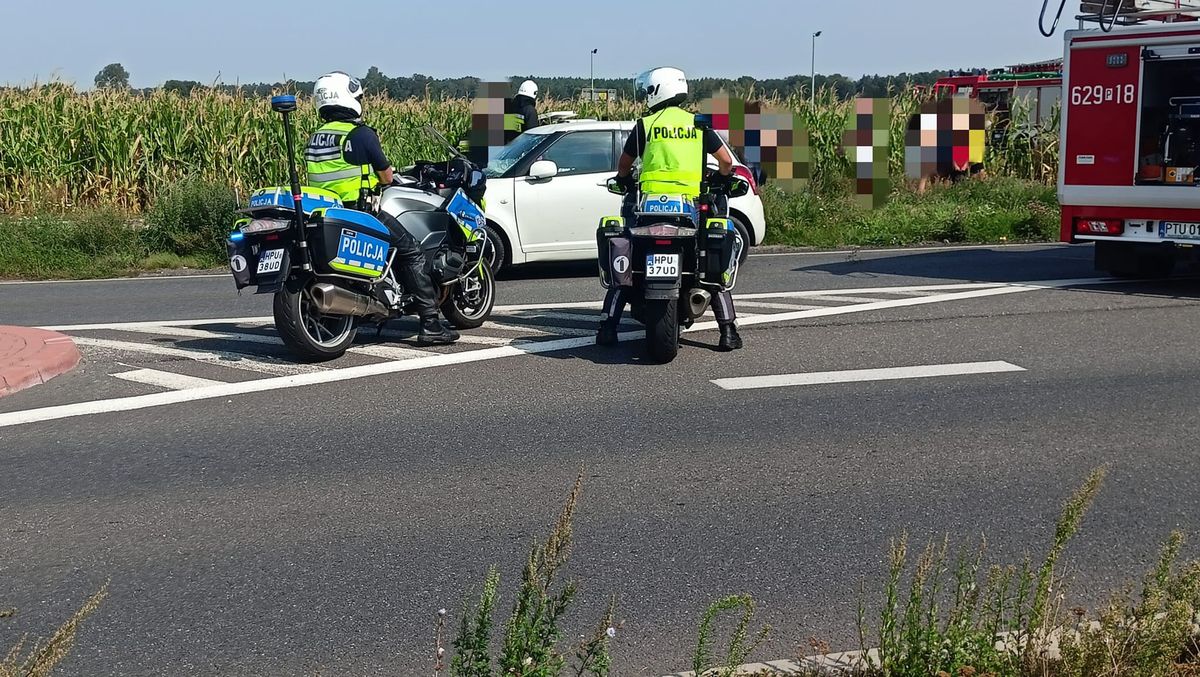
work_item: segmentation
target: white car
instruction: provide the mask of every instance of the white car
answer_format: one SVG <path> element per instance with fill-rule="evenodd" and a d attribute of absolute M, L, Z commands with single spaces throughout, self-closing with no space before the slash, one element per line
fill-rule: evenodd
<path fill-rule="evenodd" d="M 614 176 L 624 143 L 636 122 L 574 120 L 542 126 L 526 131 L 498 152 L 487 167 L 486 211 L 490 240 L 496 244 L 491 258 L 495 269 L 539 261 L 595 260 L 597 256 L 596 231 L 602 217 L 620 214 L 622 198 L 607 191 L 606 180 Z M 745 196 L 730 199 L 730 215 L 745 244 L 743 260 L 750 246 L 760 246 L 767 232 L 757 177 L 734 155 L 736 173 L 749 180 L 753 189 Z M 710 165 L 715 166 L 715 159 L 709 158 Z"/>

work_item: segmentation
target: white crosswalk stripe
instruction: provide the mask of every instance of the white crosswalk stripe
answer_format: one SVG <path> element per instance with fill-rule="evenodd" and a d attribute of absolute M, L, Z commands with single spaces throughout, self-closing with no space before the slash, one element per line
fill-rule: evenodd
<path fill-rule="evenodd" d="M 113 377 L 132 382 L 175 390 L 181 390 L 214 385 L 222 382 L 214 380 L 196 377 L 148 368 L 141 368 L 129 371 L 111 374 Z"/>
<path fill-rule="evenodd" d="M 325 370 L 326 368 L 318 365 L 300 364 L 278 361 L 268 361 L 268 358 L 250 358 L 244 354 L 219 350 L 202 350 L 116 340 L 73 336 L 72 341 L 78 345 L 94 347 L 128 353 L 142 353 L 219 364 L 223 366 L 278 376 L 293 375 Z"/>

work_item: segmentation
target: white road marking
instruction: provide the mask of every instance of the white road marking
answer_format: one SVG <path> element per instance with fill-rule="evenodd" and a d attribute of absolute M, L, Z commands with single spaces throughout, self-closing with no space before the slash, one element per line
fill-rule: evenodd
<path fill-rule="evenodd" d="M 524 342 L 507 346 L 435 355 L 427 357 L 340 368 L 177 391 L 56 406 L 0 414 L 0 428 L 45 421 L 96 414 L 124 411 L 280 389 L 309 386 L 414 370 L 571 349 L 595 345 L 593 336 Z M 741 325 L 769 324 L 807 318 L 866 312 L 876 310 L 1032 291 L 1089 285 L 1123 284 L 1128 281 L 1110 278 L 1085 278 L 1023 283 L 915 298 L 898 299 L 869 304 L 860 304 L 764 315 L 742 319 Z M 619 342 L 644 338 L 644 331 L 618 333 Z M 692 332 L 715 329 L 716 322 L 697 323 L 685 331 Z M 186 324 L 196 320 L 165 323 Z M 762 298 L 779 297 L 776 293 Z"/>
<path fill-rule="evenodd" d="M 591 309 L 600 310 L 603 306 L 603 301 L 589 301 L 585 302 L 543 303 L 514 305 L 498 305 L 493 307 L 493 313 L 505 313 L 515 311 L 568 309 L 572 308 Z M 602 287 L 599 291 L 603 292 Z"/>
<path fill-rule="evenodd" d="M 797 298 L 802 298 L 806 300 L 835 302 L 840 303 L 872 303 L 886 300 L 878 298 L 857 296 L 845 295 L 819 294 L 812 294 Z"/>
<path fill-rule="evenodd" d="M 885 293 L 897 294 L 904 293 L 929 292 L 942 293 L 948 291 L 993 288 L 1007 285 L 1008 283 L 992 282 L 994 283 L 960 283 L 940 285 L 924 285 L 889 287 L 857 288 L 848 288 L 757 293 L 734 295 L 735 300 L 747 299 L 796 298 L 801 298 L 813 296 L 833 296 L 845 294 L 854 295 Z"/>
<path fill-rule="evenodd" d="M 222 318 L 209 318 L 182 320 L 168 320 L 104 323 L 44 326 L 38 328 L 54 331 L 64 332 L 102 330 L 132 330 L 138 328 L 150 328 L 168 326 L 195 325 L 228 324 L 240 325 L 245 324 L 268 324 L 273 327 L 274 318 L 270 316 L 261 316 L 259 317 Z"/>
<path fill-rule="evenodd" d="M 853 304 L 801 311 L 770 314 L 739 319 L 739 326 L 782 322 L 800 319 L 866 312 L 870 311 L 970 299 L 1048 289 L 1054 289 L 1085 285 L 1100 285 L 1122 283 L 1123 280 L 1108 278 L 1086 278 L 1080 279 L 1014 284 L 923 297 L 905 298 L 868 303 Z M 684 332 L 690 332 L 717 329 L 717 322 L 696 323 Z"/>
<path fill-rule="evenodd" d="M 87 337 L 71 337 L 73 342 L 78 345 L 95 347 L 124 352 L 141 353 L 212 363 L 239 369 L 274 375 L 290 375 L 329 370 L 318 365 L 297 364 L 280 361 L 267 361 L 228 351 L 192 349 Z"/>
<path fill-rule="evenodd" d="M 807 305 L 786 303 L 765 302 L 759 301 L 736 301 L 736 307 L 739 309 L 745 307 L 780 310 L 807 310 L 824 307 L 826 306 Z"/>
<path fill-rule="evenodd" d="M 489 321 L 483 323 L 482 328 L 494 330 L 523 332 L 536 335 L 551 336 L 555 335 L 564 336 L 581 336 L 594 334 L 594 330 L 587 330 L 579 328 L 544 325 L 524 324 L 506 320 L 504 321 Z"/>
<path fill-rule="evenodd" d="M 1027 371 L 1023 368 L 1004 361 L 919 366 L 805 373 L 717 379 L 710 382 L 725 390 L 738 390 L 870 381 L 928 378 L 945 376 Z"/>
<path fill-rule="evenodd" d="M 0 414 L 0 428 L 36 422 L 95 414 L 134 410 L 193 401 L 235 396 L 250 393 L 323 384 L 381 375 L 516 356 L 571 349 L 595 344 L 593 337 L 581 337 L 528 343 L 470 351 L 466 351 L 400 361 L 391 361 L 308 373 L 245 381 L 192 389 L 55 406 Z M 643 337 L 645 332 L 631 332 L 617 335 L 620 341 Z"/>
<path fill-rule="evenodd" d="M 510 319 L 523 320 L 563 320 L 577 322 L 590 323 L 599 321 L 601 316 L 599 312 L 590 314 L 563 312 L 537 311 L 513 315 L 507 315 L 496 318 L 498 322 L 505 322 Z"/>
<path fill-rule="evenodd" d="M 173 337 L 246 342 L 283 346 L 282 340 L 276 336 L 243 333 L 230 331 L 213 331 L 166 325 L 148 326 L 125 327 L 121 331 L 136 333 L 156 334 Z"/>
<path fill-rule="evenodd" d="M 526 340 L 519 338 L 503 338 L 478 335 L 460 332 L 460 337 L 458 343 L 498 346 L 506 346 Z M 404 331 L 393 329 L 385 329 L 380 337 L 399 340 L 415 340 L 419 334 L 416 329 Z M 375 331 L 368 331 L 363 335 L 370 336 L 375 336 Z"/>
<path fill-rule="evenodd" d="M 844 288 L 813 290 L 734 294 L 735 301 L 742 300 L 797 298 L 816 295 L 832 296 L 845 294 L 856 295 L 866 295 L 878 293 L 941 292 L 955 290 L 986 289 L 1013 286 L 1032 286 L 1041 288 L 1129 282 L 1112 278 L 1088 278 L 1067 280 L 1034 281 L 1019 283 L 990 282 L 986 283 L 955 283 L 949 284 L 862 288 Z M 98 330 L 121 330 L 134 327 L 193 326 L 212 324 L 266 324 L 273 326 L 273 316 L 259 316 L 257 317 L 181 319 L 129 322 L 52 325 L 37 327 L 42 329 L 64 332 Z M 501 306 L 494 306 L 493 313 L 530 310 L 548 310 L 577 308 L 598 310 L 602 308 L 602 301 L 586 302 L 545 303 Z"/>
<path fill-rule="evenodd" d="M 351 353 L 365 355 L 393 360 L 403 360 L 426 357 L 436 354 L 432 352 L 413 348 L 385 345 L 374 344 L 370 345 L 354 346 L 347 350 Z"/>
<path fill-rule="evenodd" d="M 111 376 L 128 381 L 165 388 L 172 390 L 183 390 L 220 384 L 218 381 L 146 368 L 111 374 Z"/>

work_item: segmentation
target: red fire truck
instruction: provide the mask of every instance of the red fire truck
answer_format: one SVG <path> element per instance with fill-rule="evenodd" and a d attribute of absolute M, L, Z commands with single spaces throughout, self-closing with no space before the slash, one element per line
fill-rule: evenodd
<path fill-rule="evenodd" d="M 1096 5 L 1095 13 L 1078 15 L 1079 29 L 1065 32 L 1063 111 L 1061 126 L 1058 196 L 1061 206 L 1061 240 L 1069 243 L 1094 242 L 1096 268 L 1120 277 L 1150 277 L 1170 275 L 1178 260 L 1193 256 L 1200 237 L 1200 184 L 1196 183 L 1200 156 L 1200 22 L 1200 2 L 1179 0 L 1122 0 L 1116 13 L 1100 14 L 1109 3 L 1083 3 L 1083 12 Z"/>
<path fill-rule="evenodd" d="M 1028 113 L 1027 122 L 1031 125 L 1043 124 L 1050 119 L 1055 106 L 1061 98 L 1062 86 L 1061 59 L 1044 62 L 1021 64 L 1002 69 L 957 74 L 938 79 L 933 87 L 933 95 L 938 96 L 961 96 L 979 99 L 987 110 L 997 113 L 998 122 L 1004 122 L 1018 101 L 1023 101 L 1027 107 Z"/>

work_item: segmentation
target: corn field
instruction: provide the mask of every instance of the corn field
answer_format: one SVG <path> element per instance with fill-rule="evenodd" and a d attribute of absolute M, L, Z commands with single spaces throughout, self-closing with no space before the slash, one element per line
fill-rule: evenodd
<path fill-rule="evenodd" d="M 160 190 L 185 176 L 226 183 L 243 195 L 257 187 L 286 182 L 281 124 L 265 99 L 201 89 L 186 97 L 161 90 L 148 95 L 117 91 L 75 92 L 71 87 L 56 83 L 25 89 L 0 89 L 0 212 L 23 213 L 109 207 L 136 214 L 149 207 Z M 453 141 L 462 137 L 470 127 L 472 103 L 467 99 L 366 100 L 366 119 L 379 131 L 389 158 L 399 167 L 418 159 L 441 159 L 444 155 L 418 128 L 430 124 Z M 803 99 L 774 100 L 766 103 L 795 113 L 810 142 L 811 178 L 852 175 L 849 162 L 840 150 L 847 123 L 854 120 L 854 102 L 838 101 L 830 91 L 820 92 L 814 105 Z M 987 164 L 991 172 L 1051 182 L 1057 167 L 1057 128 L 1003 149 L 989 148 Z M 890 171 L 893 179 L 903 176 L 905 123 L 921 102 L 914 94 L 906 93 L 892 97 Z M 573 101 L 539 101 L 539 111 L 574 110 L 582 116 L 603 119 L 633 119 L 641 110 L 634 102 L 588 103 Z M 300 141 L 319 124 L 314 111 L 303 103 L 294 117 Z"/>

